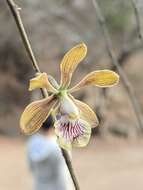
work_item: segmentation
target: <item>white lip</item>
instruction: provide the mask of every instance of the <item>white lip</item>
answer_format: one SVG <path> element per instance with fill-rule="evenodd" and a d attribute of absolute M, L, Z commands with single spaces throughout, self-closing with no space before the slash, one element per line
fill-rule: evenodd
<path fill-rule="evenodd" d="M 79 111 L 77 107 L 74 103 L 68 96 L 69 95 L 66 95 L 62 97 L 60 101 L 60 111 L 62 115 L 65 114 L 71 116 L 76 115 L 74 116 L 79 116 Z"/>

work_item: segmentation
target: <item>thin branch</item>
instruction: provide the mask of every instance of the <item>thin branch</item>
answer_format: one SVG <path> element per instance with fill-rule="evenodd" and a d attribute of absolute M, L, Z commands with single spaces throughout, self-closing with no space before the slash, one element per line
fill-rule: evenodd
<path fill-rule="evenodd" d="M 94 7 L 96 12 L 98 22 L 99 22 L 102 32 L 105 42 L 106 47 L 108 54 L 111 59 L 113 65 L 116 67 L 121 79 L 130 99 L 136 116 L 138 123 L 137 127 L 138 131 L 138 132 L 143 131 L 142 114 L 141 110 L 140 105 L 137 99 L 133 88 L 129 80 L 117 59 L 113 50 L 112 46 L 111 37 L 110 37 L 108 29 L 107 30 L 105 19 L 103 15 L 99 5 L 96 0 L 92 0 L 93 2 Z"/>
<path fill-rule="evenodd" d="M 20 14 L 20 12 L 21 8 L 20 8 L 15 4 L 13 0 L 6 0 L 9 7 L 11 11 L 17 26 L 19 30 L 20 35 L 22 39 L 24 45 L 31 61 L 33 66 L 33 68 L 35 71 L 36 72 L 41 72 L 33 52 L 27 35 L 23 24 L 22 21 Z M 65 150 L 61 149 L 62 153 L 68 168 L 75 187 L 75 190 L 80 190 L 79 185 L 74 172 L 70 158 L 68 152 Z M 46 94 L 44 90 L 43 97 L 47 97 L 47 92 Z"/>
<path fill-rule="evenodd" d="M 13 0 L 7 0 L 7 4 L 8 4 L 14 18 L 18 28 L 20 34 L 23 41 L 23 43 L 25 47 L 27 53 L 32 63 L 33 67 L 35 71 L 36 72 L 40 72 L 40 69 L 39 69 L 37 61 L 33 53 L 30 43 L 28 38 L 24 27 L 20 16 L 20 12 L 18 12 L 22 9 L 16 5 Z M 45 89 L 41 89 L 42 94 L 43 96 L 47 96 L 48 95 L 46 90 Z"/>
<path fill-rule="evenodd" d="M 143 45 L 143 37 L 141 29 L 141 25 L 140 16 L 139 9 L 137 5 L 137 1 L 135 0 L 131 0 L 132 5 L 134 10 L 136 20 L 136 24 L 138 36 L 142 43 Z"/>
<path fill-rule="evenodd" d="M 134 45 L 130 47 L 124 48 L 122 50 L 119 54 L 117 58 L 119 63 L 121 67 L 123 67 L 125 63 L 126 63 L 128 59 L 139 51 L 141 51 L 142 47 L 143 49 L 143 44 L 138 43 L 134 44 Z M 111 69 L 116 71 L 118 69 L 114 66 L 116 65 L 112 65 Z"/>
<path fill-rule="evenodd" d="M 7 2 L 9 6 L 14 18 L 20 33 L 21 37 L 23 41 L 23 43 L 25 47 L 29 57 L 30 57 L 31 61 L 32 61 L 33 67 L 35 70 L 35 72 L 40 72 L 40 69 L 39 69 L 37 61 L 33 53 L 30 43 L 28 38 L 24 27 L 20 16 L 20 12 L 21 8 L 12 1 L 14 0 L 7 0 Z"/>
<path fill-rule="evenodd" d="M 72 179 L 76 190 L 80 190 L 79 184 L 75 175 L 73 167 L 71 161 L 70 157 L 67 151 L 63 149 L 61 149 L 62 151 L 63 156 L 65 159 L 65 161 L 67 165 L 70 172 L 71 176 Z"/>

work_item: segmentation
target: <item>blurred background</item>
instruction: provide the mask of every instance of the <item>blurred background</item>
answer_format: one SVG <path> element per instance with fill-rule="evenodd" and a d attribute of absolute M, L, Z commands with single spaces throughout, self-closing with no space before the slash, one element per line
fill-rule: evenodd
<path fill-rule="evenodd" d="M 129 97 L 121 81 L 116 87 L 104 90 L 94 87 L 75 93 L 76 97 L 92 106 L 98 115 L 100 122 L 100 126 L 94 130 L 90 144 L 85 149 L 77 149 L 73 150 L 73 164 L 80 182 L 82 190 L 92 189 L 105 190 L 116 190 L 120 189 L 125 190 L 143 190 L 143 150 L 142 152 L 143 141 L 141 137 L 138 133 L 138 122 Z M 73 77 L 72 85 L 79 81 L 86 74 L 91 71 L 101 69 L 115 69 L 107 52 L 103 35 L 97 17 L 96 12 L 93 6 L 92 0 L 48 0 L 44 1 L 32 0 L 17 0 L 18 5 L 22 8 L 21 15 L 34 51 L 42 71 L 49 73 L 58 80 L 60 80 L 59 64 L 64 54 L 71 48 L 81 42 L 85 42 L 88 48 L 88 53 L 86 59 L 80 64 Z M 25 107 L 40 91 L 35 91 L 34 94 L 28 92 L 28 82 L 34 75 L 31 63 L 25 51 L 15 24 L 5 0 L 0 0 L 0 190 L 30 190 L 32 185 L 32 180 L 26 162 L 26 150 L 25 146 L 26 138 L 20 133 L 19 122 L 20 115 Z M 138 29 L 134 9 L 130 0 L 125 1 L 123 0 L 100 0 L 99 4 L 106 21 L 106 25 L 109 31 L 116 56 L 120 64 L 130 81 L 135 92 L 141 111 L 143 111 L 143 90 L 142 86 L 143 76 L 143 43 L 138 37 Z M 143 15 L 143 0 L 137 0 L 137 6 L 141 19 Z"/>

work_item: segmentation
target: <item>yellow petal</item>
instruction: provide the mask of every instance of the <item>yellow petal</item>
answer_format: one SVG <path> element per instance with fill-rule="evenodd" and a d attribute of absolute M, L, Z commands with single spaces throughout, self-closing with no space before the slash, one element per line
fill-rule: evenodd
<path fill-rule="evenodd" d="M 31 91 L 38 88 L 45 88 L 50 92 L 56 93 L 58 91 L 52 86 L 53 85 L 49 82 L 48 77 L 46 73 L 39 73 L 38 76 L 30 80 L 29 90 Z"/>
<path fill-rule="evenodd" d="M 83 60 L 86 55 L 87 51 L 87 48 L 85 44 L 83 43 L 82 43 L 78 45 L 73 48 L 68 52 L 65 55 L 62 61 L 60 66 L 61 72 L 61 82 L 60 84 L 62 88 L 65 88 L 69 86 L 71 79 L 73 73 L 79 63 Z"/>
<path fill-rule="evenodd" d="M 94 71 L 85 76 L 78 84 L 71 89 L 70 88 L 69 92 L 73 92 L 79 90 L 79 89 L 90 85 L 94 85 L 100 87 L 111 87 L 116 84 L 118 83 L 119 79 L 119 75 L 116 73 L 110 70 L 101 70 L 97 71 Z"/>
<path fill-rule="evenodd" d="M 91 135 L 91 128 L 89 124 L 87 123 L 86 128 L 85 129 L 84 127 L 85 131 L 83 135 L 78 137 L 73 140 L 72 145 L 74 147 L 85 147 L 89 142 Z"/>
<path fill-rule="evenodd" d="M 75 104 L 78 108 L 80 111 L 81 118 L 82 118 L 88 122 L 92 128 L 97 127 L 99 123 L 98 119 L 95 113 L 90 107 L 91 106 L 89 106 L 83 102 L 76 99 L 72 96 L 70 94 L 70 96 Z"/>
<path fill-rule="evenodd" d="M 34 133 L 35 132 L 41 127 L 43 123 L 47 118 L 49 115 L 51 111 L 51 110 L 56 103 L 57 101 L 54 96 L 51 96 L 42 100 L 36 101 L 28 105 L 25 109 L 21 116 L 20 121 L 20 125 L 22 132 L 29 135 Z"/>

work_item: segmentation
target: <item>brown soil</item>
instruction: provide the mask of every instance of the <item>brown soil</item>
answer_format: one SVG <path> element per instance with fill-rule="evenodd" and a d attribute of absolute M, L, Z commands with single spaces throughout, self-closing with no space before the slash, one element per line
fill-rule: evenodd
<path fill-rule="evenodd" d="M 87 148 L 83 149 L 78 149 L 74 150 L 73 155 L 73 160 L 74 166 L 80 182 L 82 190 L 122 190 L 143 190 L 143 148 L 143 141 L 137 140 L 130 140 L 112 139 L 108 140 L 104 140 L 100 139 L 93 140 Z M 25 144 L 22 140 L 16 139 L 11 139 L 0 137 L 0 190 L 32 190 L 32 179 L 27 167 L 25 152 Z"/>

